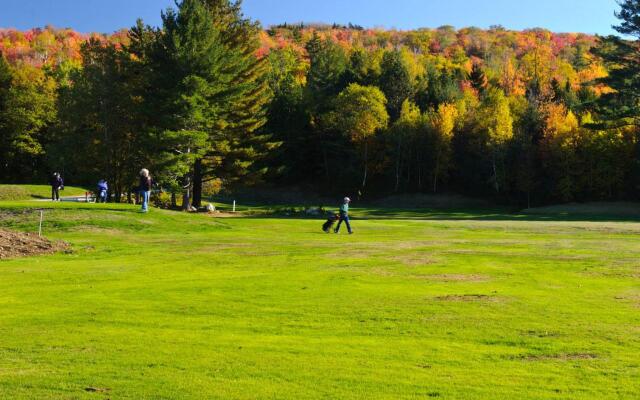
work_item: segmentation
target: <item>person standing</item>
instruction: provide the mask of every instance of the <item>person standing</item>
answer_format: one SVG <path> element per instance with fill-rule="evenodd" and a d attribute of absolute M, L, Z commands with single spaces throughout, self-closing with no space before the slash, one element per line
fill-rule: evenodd
<path fill-rule="evenodd" d="M 52 176 L 50 182 L 52 193 L 51 198 L 52 196 L 52 201 L 60 201 L 60 190 L 64 188 L 64 184 L 62 179 L 59 173 L 55 172 Z"/>
<path fill-rule="evenodd" d="M 108 184 L 106 179 L 102 179 L 98 182 L 97 187 L 97 202 L 102 203 L 106 203 L 107 201 L 108 189 Z"/>
<path fill-rule="evenodd" d="M 139 189 L 142 205 L 141 212 L 146 213 L 148 212 L 148 206 L 152 184 L 152 180 L 149 171 L 146 169 L 142 169 L 140 172 L 140 178 Z"/>
<path fill-rule="evenodd" d="M 349 234 L 353 234 L 353 232 L 350 224 L 349 213 L 349 205 L 351 201 L 350 197 L 345 197 L 341 206 L 340 207 L 340 212 L 339 221 L 334 233 L 339 233 L 341 225 L 344 222 L 348 230 Z"/>

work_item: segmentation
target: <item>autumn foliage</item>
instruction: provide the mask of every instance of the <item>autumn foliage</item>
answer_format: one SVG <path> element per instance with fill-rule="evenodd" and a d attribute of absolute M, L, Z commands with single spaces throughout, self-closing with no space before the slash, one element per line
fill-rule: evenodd
<path fill-rule="evenodd" d="M 606 82 L 611 68 L 597 50 L 602 41 L 594 36 L 577 33 L 555 33 L 541 29 L 514 31 L 497 26 L 488 29 L 443 27 L 410 31 L 367 29 L 357 26 L 284 24 L 257 31 L 256 42 L 246 47 L 261 67 L 254 73 L 264 73 L 269 93 L 252 106 L 251 114 L 267 116 L 256 120 L 250 131 L 270 141 L 269 153 L 253 161 L 263 181 L 278 185 L 308 184 L 320 190 L 359 192 L 362 196 L 394 192 L 464 192 L 521 204 L 635 197 L 638 183 L 633 172 L 638 144 L 634 127 L 603 126 L 603 115 L 597 105 L 601 98 L 614 96 L 615 90 Z M 123 65 L 150 65 L 144 52 L 129 50 L 136 30 L 123 30 L 110 35 L 82 34 L 66 29 L 46 28 L 26 31 L 0 30 L 0 50 L 12 72 L 14 87 L 26 86 L 41 94 L 31 125 L 10 119 L 13 138 L 2 146 L 23 146 L 4 153 L 20 166 L 31 156 L 38 160 L 30 164 L 35 178 L 55 167 L 60 144 L 73 108 L 60 108 L 59 96 L 67 100 L 83 70 L 89 71 L 86 42 L 124 53 Z M 122 89 L 138 88 L 127 104 L 151 104 L 163 93 L 147 94 L 141 81 L 124 82 Z M 198 109 L 197 97 L 182 99 Z M 150 129 L 146 123 L 133 124 L 140 130 Z M 212 176 L 216 176 L 216 161 L 210 164 Z M 7 173 L 4 179 L 17 180 L 21 178 Z M 135 74 L 122 79 L 140 79 Z M 145 41 L 137 36 L 134 44 Z M 243 135 L 239 127 L 234 134 Z"/>

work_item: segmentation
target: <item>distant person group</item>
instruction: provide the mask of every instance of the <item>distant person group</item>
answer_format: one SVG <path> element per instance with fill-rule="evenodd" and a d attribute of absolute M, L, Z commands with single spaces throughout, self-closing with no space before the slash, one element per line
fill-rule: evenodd
<path fill-rule="evenodd" d="M 349 234 L 353 234 L 349 216 L 349 206 L 352 200 L 346 196 L 339 208 L 339 212 L 330 216 L 321 229 L 329 234 L 336 222 L 339 222 L 333 231 L 336 235 L 339 233 L 343 222 Z M 139 173 L 139 183 L 137 189 L 141 204 L 140 212 L 145 213 L 149 212 L 149 203 L 153 182 L 149 170 L 144 167 Z M 58 172 L 53 173 L 50 181 L 52 201 L 60 201 L 60 191 L 64 189 L 64 180 Z M 98 181 L 95 195 L 96 203 L 106 203 L 108 200 L 108 192 L 109 188 L 107 180 L 103 178 Z"/>
<path fill-rule="evenodd" d="M 148 212 L 148 206 L 153 182 L 150 173 L 148 169 L 142 169 L 139 174 L 139 183 L 137 189 L 137 191 L 141 201 L 141 212 L 146 213 Z M 52 201 L 61 201 L 60 196 L 60 191 L 64 189 L 64 182 L 62 177 L 59 172 L 54 172 L 51 177 L 50 181 L 51 191 L 51 197 Z M 95 199 L 97 203 L 107 203 L 109 195 L 108 194 L 109 188 L 107 180 L 103 178 L 98 181 L 95 194 Z"/>

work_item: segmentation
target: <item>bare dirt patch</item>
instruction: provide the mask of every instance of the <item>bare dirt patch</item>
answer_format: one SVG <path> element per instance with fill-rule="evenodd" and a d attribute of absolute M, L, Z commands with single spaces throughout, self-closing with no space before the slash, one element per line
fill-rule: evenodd
<path fill-rule="evenodd" d="M 31 256 L 47 254 L 52 254 L 61 251 L 66 251 L 68 248 L 68 244 L 61 242 L 53 242 L 45 238 L 39 237 L 35 234 L 17 232 L 0 229 L 0 259 L 6 259 L 10 258 Z"/>

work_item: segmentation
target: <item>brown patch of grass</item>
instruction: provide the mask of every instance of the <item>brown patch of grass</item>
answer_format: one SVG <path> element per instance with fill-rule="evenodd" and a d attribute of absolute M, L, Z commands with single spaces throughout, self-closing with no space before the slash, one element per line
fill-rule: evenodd
<path fill-rule="evenodd" d="M 421 279 L 438 282 L 486 282 L 490 280 L 488 276 L 476 274 L 421 274 L 417 275 L 412 276 L 417 279 Z"/>
<path fill-rule="evenodd" d="M 519 356 L 516 358 L 526 361 L 534 362 L 539 361 L 567 361 L 590 360 L 596 359 L 599 357 L 595 354 L 589 353 L 562 353 L 558 354 L 526 355 Z"/>
<path fill-rule="evenodd" d="M 389 270 L 381 268 L 372 268 L 367 270 L 370 273 L 374 275 L 389 277 L 393 276 L 397 276 L 397 274 Z"/>
<path fill-rule="evenodd" d="M 498 297 L 480 294 L 466 294 L 464 295 L 452 295 L 438 296 L 434 299 L 438 301 L 457 302 L 499 302 L 500 300 Z"/>
<path fill-rule="evenodd" d="M 380 255 L 381 252 L 379 250 L 371 249 L 354 249 L 347 252 L 341 252 L 330 255 L 333 257 L 345 256 L 349 258 L 367 258 L 373 256 Z"/>
<path fill-rule="evenodd" d="M 436 262 L 430 256 L 426 255 L 412 254 L 407 254 L 405 255 L 401 255 L 393 257 L 392 256 L 392 260 L 399 262 L 405 265 L 414 267 L 417 266 L 422 266 L 432 264 Z"/>
<path fill-rule="evenodd" d="M 594 277 L 615 278 L 623 278 L 640 279 L 640 272 L 620 270 L 612 270 L 608 271 L 589 271 L 582 273 L 585 275 Z"/>
<path fill-rule="evenodd" d="M 103 228 L 95 226 L 80 226 L 73 228 L 72 231 L 90 233 L 102 234 L 113 235 L 120 235 L 123 233 L 121 230 L 112 228 Z"/>
<path fill-rule="evenodd" d="M 593 257 L 588 256 L 574 255 L 566 255 L 564 256 L 553 256 L 549 257 L 552 258 L 557 261 L 572 261 L 589 260 L 593 258 Z"/>
<path fill-rule="evenodd" d="M 561 334 L 557 332 L 547 331 L 534 330 L 531 330 L 527 331 L 522 331 L 519 333 L 523 336 L 527 336 L 541 338 L 559 337 L 562 335 Z"/>
<path fill-rule="evenodd" d="M 89 387 L 85 388 L 86 389 L 84 390 L 88 392 L 99 393 L 105 393 L 110 391 L 112 389 L 108 388 Z"/>
<path fill-rule="evenodd" d="M 638 293 L 633 293 L 629 294 L 621 295 L 615 297 L 615 300 L 621 301 L 633 304 L 637 307 L 640 307 L 640 294 Z"/>
<path fill-rule="evenodd" d="M 216 211 L 212 213 L 207 212 L 205 213 L 199 213 L 209 217 L 216 218 L 237 218 L 250 216 L 246 213 L 238 212 L 235 212 L 237 213 Z"/>

